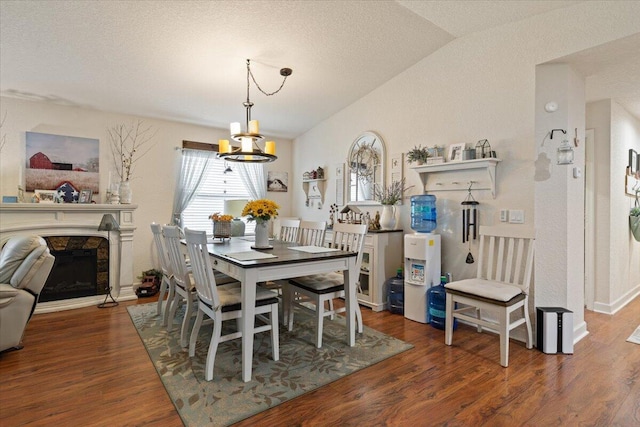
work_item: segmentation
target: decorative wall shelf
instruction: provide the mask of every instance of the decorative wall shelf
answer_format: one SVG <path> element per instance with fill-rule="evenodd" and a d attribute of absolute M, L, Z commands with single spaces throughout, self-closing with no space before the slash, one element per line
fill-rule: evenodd
<path fill-rule="evenodd" d="M 320 199 L 321 203 L 324 204 L 325 190 L 325 183 L 326 179 L 303 179 L 303 190 L 306 196 L 307 201 L 310 199 Z"/>
<path fill-rule="evenodd" d="M 418 166 L 412 167 L 420 176 L 425 192 L 469 190 L 470 184 L 473 190 L 490 190 L 494 199 L 496 196 L 496 166 L 502 160 L 497 158 L 486 158 L 457 162 L 453 162 Z M 460 174 L 464 171 L 464 177 Z"/>

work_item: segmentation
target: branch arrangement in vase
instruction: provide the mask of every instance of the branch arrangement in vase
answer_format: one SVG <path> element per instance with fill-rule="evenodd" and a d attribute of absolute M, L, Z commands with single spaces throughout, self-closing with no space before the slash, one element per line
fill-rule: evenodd
<path fill-rule="evenodd" d="M 121 124 L 112 127 L 108 129 L 111 145 L 111 149 L 116 171 L 121 181 L 129 181 L 133 176 L 134 166 L 136 162 L 145 155 L 153 148 L 155 144 L 150 144 L 151 139 L 156 135 L 157 131 L 154 131 L 151 126 L 145 126 L 143 121 L 139 120 L 129 125 Z"/>
<path fill-rule="evenodd" d="M 398 201 L 402 200 L 403 195 L 405 191 L 413 187 L 413 185 L 408 187 L 405 186 L 405 178 L 403 178 L 399 181 L 392 182 L 388 187 L 384 187 L 377 185 L 374 186 L 374 196 L 381 204 L 386 205 L 395 205 Z"/>

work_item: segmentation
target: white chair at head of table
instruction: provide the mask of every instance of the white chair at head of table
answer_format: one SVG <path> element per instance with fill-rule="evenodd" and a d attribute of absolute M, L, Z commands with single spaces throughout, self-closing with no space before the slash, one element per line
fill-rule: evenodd
<path fill-rule="evenodd" d="M 191 261 L 192 273 L 198 300 L 197 317 L 189 340 L 189 357 L 195 356 L 195 348 L 200 328 L 206 314 L 213 322 L 213 333 L 208 350 L 205 368 L 205 379 L 210 382 L 213 378 L 213 371 L 216 353 L 219 343 L 238 338 L 243 334 L 239 331 L 222 335 L 222 322 L 227 320 L 242 319 L 243 311 L 241 304 L 241 287 L 239 282 L 217 285 L 207 248 L 206 232 L 186 229 L 185 233 L 188 253 Z M 271 331 L 272 351 L 273 361 L 279 361 L 278 310 L 278 301 L 276 293 L 258 286 L 256 290 L 256 317 L 265 324 L 253 328 L 252 334 Z"/>
<path fill-rule="evenodd" d="M 503 367 L 508 367 L 509 339 L 510 330 L 525 323 L 527 332 L 526 345 L 528 349 L 532 349 L 532 330 L 528 310 L 528 298 L 533 269 L 534 246 L 535 240 L 533 231 L 512 227 L 490 227 L 482 226 L 480 230 L 480 247 L 477 274 L 476 278 L 451 282 L 445 285 L 446 297 L 445 344 L 452 345 L 454 317 L 477 325 L 478 332 L 482 332 L 482 326 L 498 331 L 500 338 L 500 362 Z M 481 310 L 489 311 L 497 317 L 495 321 L 481 318 Z M 460 308 L 455 308 L 457 303 L 460 303 Z M 512 313 L 520 315 L 512 317 Z"/>
<path fill-rule="evenodd" d="M 344 279 L 341 271 L 324 274 L 317 274 L 290 279 L 287 301 L 289 307 L 288 328 L 291 332 L 293 328 L 294 313 L 293 308 L 297 307 L 307 310 L 311 310 L 303 303 L 310 302 L 315 306 L 312 310 L 316 315 L 316 346 L 321 349 L 322 343 L 323 321 L 324 317 L 333 316 L 338 313 L 347 311 L 345 307 L 334 309 L 325 310 L 325 302 L 337 298 L 345 297 Z M 356 265 L 356 274 L 359 274 L 362 258 L 364 240 L 367 233 L 367 224 L 344 224 L 340 223 L 334 225 L 332 239 L 329 246 L 333 248 L 357 252 Z M 362 332 L 362 317 L 357 301 L 355 304 L 358 332 Z"/>

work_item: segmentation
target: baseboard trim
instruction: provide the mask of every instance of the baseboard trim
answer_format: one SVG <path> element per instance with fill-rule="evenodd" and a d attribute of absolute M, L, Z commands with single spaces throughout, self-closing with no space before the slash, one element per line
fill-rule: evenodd
<path fill-rule="evenodd" d="M 633 288 L 624 294 L 619 298 L 611 304 L 599 302 L 594 302 L 593 311 L 600 313 L 612 315 L 619 311 L 640 294 L 640 283 Z"/>

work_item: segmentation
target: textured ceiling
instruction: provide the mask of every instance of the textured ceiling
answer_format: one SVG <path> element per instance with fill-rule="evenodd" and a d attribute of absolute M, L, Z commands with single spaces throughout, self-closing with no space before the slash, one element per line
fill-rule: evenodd
<path fill-rule="evenodd" d="M 171 1 L 0 1 L 0 91 L 2 95 L 221 127 L 244 116 L 242 103 L 246 97 L 246 59 L 251 58 L 253 72 L 259 84 L 268 92 L 276 90 L 280 83 L 279 68 L 290 67 L 293 73 L 280 93 L 271 97 L 260 94 L 252 84 L 253 117 L 261 120 L 263 132 L 275 136 L 293 138 L 350 104 L 457 37 L 576 3 L 569 1 L 483 1 L 465 2 L 443 1 L 418 2 L 400 1 L 229 1 L 193 2 Z M 588 82 L 599 83 L 594 75 Z"/>

